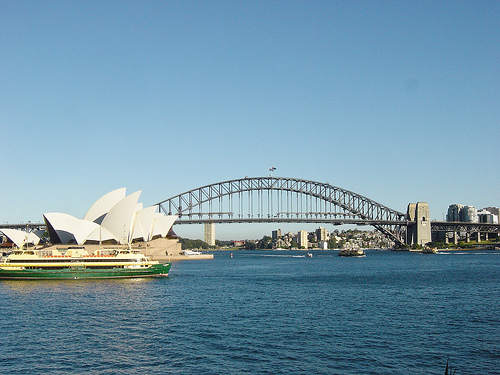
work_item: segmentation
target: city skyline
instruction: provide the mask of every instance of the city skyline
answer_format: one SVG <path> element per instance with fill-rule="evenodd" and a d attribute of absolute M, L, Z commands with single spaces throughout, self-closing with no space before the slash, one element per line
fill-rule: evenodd
<path fill-rule="evenodd" d="M 243 224 L 241 223 L 231 223 L 217 222 L 212 222 L 208 233 L 206 225 L 196 223 L 187 225 L 181 222 L 176 225 L 172 228 L 179 236 L 184 238 L 201 239 L 208 243 L 206 238 L 210 238 L 209 243 L 213 243 L 216 240 L 226 241 L 231 240 L 239 241 L 242 240 L 254 240 L 268 235 L 265 231 L 275 231 L 275 226 L 278 222 L 259 222 Z M 477 208 L 470 205 L 454 204 L 450 204 L 445 217 L 443 213 L 443 221 L 450 222 L 456 221 L 461 222 L 487 223 L 498 224 L 499 214 L 500 208 L 492 206 Z M 288 229 L 283 232 L 299 232 L 303 231 L 308 233 L 316 231 L 318 223 L 312 223 L 307 221 L 301 222 L 282 222 Z M 334 228 L 330 231 L 340 230 L 344 231 L 354 229 L 369 231 L 376 230 L 369 224 L 345 224 L 323 222 L 323 225 Z M 231 233 L 237 232 L 232 229 L 228 230 L 229 227 L 233 228 L 249 225 L 255 229 L 259 227 L 259 231 L 254 231 L 254 237 L 250 237 L 246 234 L 239 237 L 234 237 Z M 16 223 L 2 223 L 5 224 L 13 224 L 18 225 L 28 224 L 33 225 L 37 223 L 43 225 L 43 220 L 38 221 L 23 221 Z M 217 223 L 217 228 L 222 229 L 222 234 L 215 230 Z M 148 206 L 148 211 L 156 206 Z M 115 191 L 124 191 L 125 187 Z M 45 220 L 45 212 L 42 216 Z M 72 218 L 78 221 L 78 218 L 74 217 Z M 432 221 L 440 221 L 433 218 Z M 192 230 L 186 231 L 187 227 Z M 55 215 L 55 213 L 51 213 L 48 215 Z M 140 191 L 133 194 L 140 194 Z M 164 207 L 160 212 L 166 208 Z"/>

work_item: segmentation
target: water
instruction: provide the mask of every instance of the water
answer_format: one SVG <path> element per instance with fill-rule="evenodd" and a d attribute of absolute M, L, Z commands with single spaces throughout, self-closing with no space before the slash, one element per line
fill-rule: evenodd
<path fill-rule="evenodd" d="M 339 258 L 334 251 L 313 252 L 313 258 L 305 258 L 300 251 L 239 251 L 230 259 L 230 252 L 216 252 L 213 260 L 185 261 L 173 264 L 170 277 L 164 279 L 37 281 L 0 281 L 0 325 L 2 329 L 0 345 L 0 374 L 350 374 L 443 374 L 447 358 L 459 374 L 500 374 L 499 324 L 500 320 L 500 251 L 451 252 L 437 255 L 368 251 L 366 258 Z"/>

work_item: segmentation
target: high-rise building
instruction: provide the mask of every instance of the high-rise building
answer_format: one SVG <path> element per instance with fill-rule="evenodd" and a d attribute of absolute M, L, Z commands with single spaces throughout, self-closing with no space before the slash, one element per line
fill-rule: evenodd
<path fill-rule="evenodd" d="M 448 222 L 457 222 L 462 221 L 461 218 L 461 213 L 463 206 L 464 205 L 458 204 L 454 204 L 449 206 L 446 218 L 447 223 Z"/>
<path fill-rule="evenodd" d="M 323 241 L 327 241 L 328 239 L 328 232 L 326 228 L 321 227 L 316 230 L 316 239 L 318 242 Z"/>
<path fill-rule="evenodd" d="M 485 223 L 498 224 L 498 215 L 494 214 L 489 211 L 485 209 L 482 210 L 477 212 L 478 222 L 481 223 Z"/>
<path fill-rule="evenodd" d="M 308 247 L 308 232 L 304 230 L 300 230 L 298 233 L 297 238 L 297 243 L 299 247 L 303 247 L 307 249 Z"/>
<path fill-rule="evenodd" d="M 281 229 L 276 230 L 272 231 L 272 240 L 275 241 L 281 238 L 282 236 Z"/>
<path fill-rule="evenodd" d="M 497 207 L 487 207 L 482 210 L 485 210 L 491 213 L 492 214 L 499 216 L 500 214 L 500 209 Z"/>
<path fill-rule="evenodd" d="M 473 206 L 464 205 L 458 204 L 449 205 L 448 212 L 446 217 L 446 221 L 451 222 L 478 222 L 477 209 Z"/>
<path fill-rule="evenodd" d="M 478 223 L 477 210 L 474 206 L 464 206 L 462 210 L 462 220 L 463 222 L 467 222 Z"/>
<path fill-rule="evenodd" d="M 204 241 L 210 246 L 215 246 L 215 223 L 205 223 L 204 228 Z"/>

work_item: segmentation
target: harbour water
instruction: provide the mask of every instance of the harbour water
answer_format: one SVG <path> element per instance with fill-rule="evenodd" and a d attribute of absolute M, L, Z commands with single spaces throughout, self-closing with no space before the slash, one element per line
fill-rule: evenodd
<path fill-rule="evenodd" d="M 311 259 L 299 251 L 237 251 L 231 259 L 229 252 L 216 252 L 213 260 L 182 261 L 173 264 L 170 277 L 158 279 L 41 281 L 0 281 L 0 320 L 2 331 L 0 346 L 0 374 L 351 374 L 443 374 L 447 358 L 459 374 L 500 374 L 500 251 L 446 252 L 434 255 L 369 250 L 364 258 L 342 258 L 334 251 L 314 251 Z"/>

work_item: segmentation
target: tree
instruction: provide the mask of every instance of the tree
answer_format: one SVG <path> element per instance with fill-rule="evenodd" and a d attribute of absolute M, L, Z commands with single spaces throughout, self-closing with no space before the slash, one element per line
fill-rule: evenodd
<path fill-rule="evenodd" d="M 262 249 L 272 249 L 272 238 L 268 236 L 265 236 L 258 242 L 257 247 L 257 248 Z"/>
<path fill-rule="evenodd" d="M 181 248 L 184 250 L 185 249 L 208 249 L 209 245 L 205 242 L 201 240 L 195 240 L 182 238 L 178 238 L 181 244 Z"/>
<path fill-rule="evenodd" d="M 333 237 L 329 239 L 328 244 L 328 248 L 330 249 L 334 249 L 338 248 L 338 245 L 336 239 Z"/>
<path fill-rule="evenodd" d="M 255 250 L 256 248 L 256 244 L 252 241 L 246 241 L 244 247 L 245 250 Z"/>
<path fill-rule="evenodd" d="M 431 242 L 425 245 L 429 246 L 427 247 L 439 249 L 444 249 L 448 247 L 448 245 L 443 242 Z"/>

